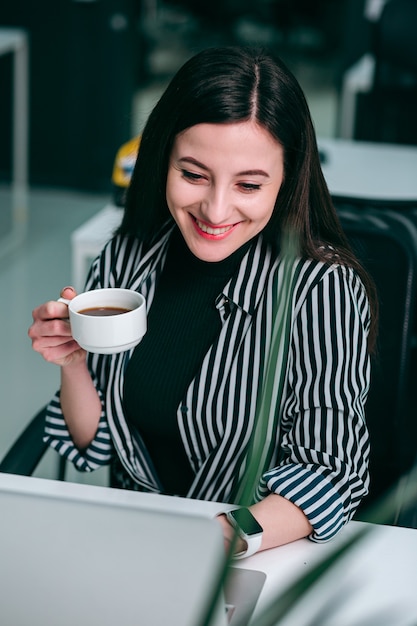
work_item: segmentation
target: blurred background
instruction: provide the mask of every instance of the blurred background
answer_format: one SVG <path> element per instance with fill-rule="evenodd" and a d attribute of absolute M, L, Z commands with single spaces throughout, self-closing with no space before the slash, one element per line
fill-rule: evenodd
<path fill-rule="evenodd" d="M 337 103 L 345 70 L 371 48 L 371 23 L 365 18 L 365 0 L 211 0 L 207 2 L 188 0 L 45 0 L 38 2 L 16 0 L 2 3 L 0 10 L 0 26 L 22 27 L 28 33 L 30 90 L 29 119 L 29 168 L 31 184 L 105 192 L 109 190 L 111 166 L 117 148 L 139 131 L 153 101 L 166 82 L 186 59 L 201 48 L 219 44 L 245 43 L 264 44 L 280 54 L 297 76 L 306 92 L 311 94 L 312 111 L 317 117 L 318 132 L 334 135 L 338 132 Z M 0 103 L 0 180 L 7 180 L 11 170 L 11 151 L 6 148 L 11 141 L 11 98 L 2 97 Z M 0 78 L 3 96 L 10 93 L 13 78 L 11 59 L 4 55 L 0 59 Z M 327 101 L 325 113 L 316 110 L 313 93 L 325 92 L 335 98 L 331 106 Z"/>
<path fill-rule="evenodd" d="M 72 283 L 70 242 L 73 231 L 113 200 L 112 168 L 119 147 L 140 132 L 149 112 L 171 77 L 185 60 L 204 47 L 227 44 L 262 44 L 279 54 L 296 75 L 307 97 L 318 136 L 417 144 L 415 20 L 387 20 L 396 30 L 393 58 L 382 69 L 376 60 L 382 49 L 378 22 L 386 1 L 378 0 L 161 0 L 16 0 L 0 4 L 0 244 L 4 245 L 13 215 L 13 137 L 15 68 L 13 54 L 1 46 L 3 29 L 22 29 L 26 35 L 28 47 L 28 114 L 27 195 L 24 199 L 25 234 L 22 243 L 0 257 L 0 458 L 31 416 L 47 401 L 59 383 L 57 369 L 32 352 L 27 334 L 32 309 L 45 300 L 57 297 L 62 286 Z M 347 114 L 346 103 L 354 90 L 356 101 L 353 121 Z M 382 76 L 378 90 L 371 88 L 371 77 Z M 415 9 L 415 0 L 404 2 Z"/>

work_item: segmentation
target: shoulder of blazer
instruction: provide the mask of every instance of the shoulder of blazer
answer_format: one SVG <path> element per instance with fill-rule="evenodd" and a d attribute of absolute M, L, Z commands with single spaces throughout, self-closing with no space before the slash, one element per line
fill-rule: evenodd
<path fill-rule="evenodd" d="M 137 237 L 130 235 L 122 235 L 116 234 L 105 246 L 93 264 L 92 270 L 96 277 L 96 283 L 104 286 L 133 288 L 132 284 L 137 282 L 137 277 L 148 274 L 165 256 L 169 238 L 174 226 L 173 221 L 168 221 L 150 242 L 143 242 Z"/>

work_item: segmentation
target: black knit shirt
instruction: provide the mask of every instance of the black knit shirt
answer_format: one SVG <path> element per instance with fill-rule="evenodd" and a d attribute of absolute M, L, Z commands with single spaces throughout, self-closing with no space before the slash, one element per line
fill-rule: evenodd
<path fill-rule="evenodd" d="M 165 492 L 170 494 L 185 495 L 189 488 L 194 475 L 180 438 L 176 415 L 179 404 L 198 369 L 206 353 L 217 337 L 221 328 L 220 316 L 215 306 L 216 299 L 229 279 L 233 274 L 247 249 L 248 243 L 227 258 L 218 262 L 205 262 L 194 256 L 188 248 L 179 230 L 175 229 L 171 239 L 163 272 L 159 281 L 148 317 L 148 330 L 142 341 L 135 349 L 126 371 L 124 389 L 124 403 L 126 415 L 132 427 L 137 428 L 146 445 Z"/>

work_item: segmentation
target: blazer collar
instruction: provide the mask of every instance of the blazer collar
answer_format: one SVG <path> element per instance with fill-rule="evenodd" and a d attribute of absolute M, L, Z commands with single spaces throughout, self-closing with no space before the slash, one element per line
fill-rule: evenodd
<path fill-rule="evenodd" d="M 226 310 L 233 304 L 252 316 L 266 286 L 266 278 L 273 266 L 277 264 L 277 257 L 273 254 L 270 246 L 259 236 L 249 248 L 242 260 L 237 271 L 226 284 L 216 300 L 216 307 L 219 311 Z M 172 222 L 165 225 L 158 239 L 141 261 L 140 266 L 133 281 L 134 285 L 138 286 L 146 280 L 150 273 L 162 271 L 165 260 L 169 242 L 174 226 Z"/>

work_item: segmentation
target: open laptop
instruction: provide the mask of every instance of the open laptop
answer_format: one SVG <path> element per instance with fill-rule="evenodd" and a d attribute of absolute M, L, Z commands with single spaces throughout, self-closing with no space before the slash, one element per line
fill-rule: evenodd
<path fill-rule="evenodd" d="M 178 499 L 40 479 L 0 474 L 0 623 L 9 626 L 79 626 L 95 624 L 102 626 L 198 626 L 204 622 L 205 609 L 224 557 L 223 539 L 219 525 L 208 515 L 193 510 Z M 232 568 L 232 573 L 220 598 L 211 625 L 225 626 L 249 620 L 265 580 L 263 572 Z"/>

